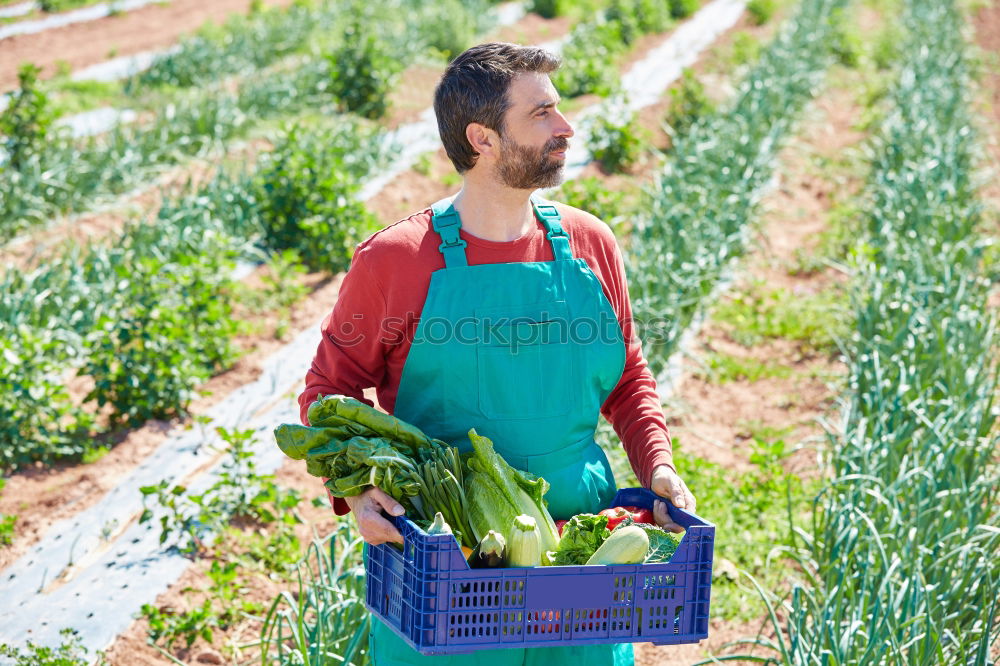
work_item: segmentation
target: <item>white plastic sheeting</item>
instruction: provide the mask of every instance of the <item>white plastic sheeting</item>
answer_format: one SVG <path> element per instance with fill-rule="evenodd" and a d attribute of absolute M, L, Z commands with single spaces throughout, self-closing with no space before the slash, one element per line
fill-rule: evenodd
<path fill-rule="evenodd" d="M 104 107 L 84 112 L 68 117 L 59 119 L 56 124 L 70 127 L 73 136 L 77 138 L 99 134 L 106 132 L 119 124 L 132 122 L 137 116 L 135 111 L 127 109 L 121 110 L 109 107 Z"/>
<path fill-rule="evenodd" d="M 133 10 L 161 0 L 118 0 L 114 2 L 102 3 L 63 13 L 55 14 L 40 19 L 20 21 L 6 26 L 0 26 L 0 40 L 17 35 L 38 33 L 50 29 L 62 27 L 68 25 L 100 19 L 115 13 Z"/>
<path fill-rule="evenodd" d="M 96 504 L 73 517 L 53 525 L 39 543 L 0 575 L 0 641 L 22 643 L 28 639 L 51 646 L 59 643 L 59 630 L 69 626 L 79 631 L 85 646 L 92 650 L 105 648 L 127 627 L 143 603 L 150 603 L 181 575 L 189 561 L 160 549 L 157 529 L 136 524 L 142 506 L 139 487 L 167 480 L 175 482 L 186 479 L 192 491 L 209 486 L 220 469 L 221 458 L 211 445 L 216 441 L 215 426 L 255 428 L 259 434 L 253 446 L 259 470 L 267 473 L 281 464 L 281 456 L 269 431 L 279 423 L 298 421 L 298 408 L 293 398 L 311 361 L 317 342 L 318 321 L 268 360 L 259 379 L 236 390 L 207 412 L 210 424 L 189 429 L 179 428 L 143 463 Z M 719 18 L 723 7 L 738 17 L 743 0 L 715 0 L 682 25 L 667 42 L 635 67 L 623 80 L 641 89 L 627 89 L 631 100 L 655 99 L 673 79 L 667 76 L 649 76 L 650 70 L 671 68 L 677 77 L 683 65 L 675 67 L 663 59 L 681 57 L 688 63 L 713 40 L 705 35 L 716 36 L 725 29 Z M 198 476 L 195 471 L 208 466 L 208 473 Z M 586 144 L 579 134 L 574 146 Z M 426 117 L 415 125 L 427 125 Z"/>
<path fill-rule="evenodd" d="M 11 18 L 27 14 L 35 10 L 38 6 L 36 2 L 30 1 L 0 8 L 0 18 Z"/>
<path fill-rule="evenodd" d="M 149 69 L 158 57 L 173 54 L 179 52 L 181 48 L 178 44 L 167 49 L 146 51 L 126 56 L 122 56 L 78 70 L 71 75 L 71 80 L 78 81 L 87 81 L 110 82 L 127 78 Z"/>
<path fill-rule="evenodd" d="M 636 64 L 622 78 L 622 87 L 626 96 L 628 110 L 635 111 L 657 102 L 666 88 L 681 75 L 683 69 L 694 63 L 702 51 L 720 35 L 734 25 L 742 14 L 746 0 L 717 0 L 702 8 L 692 19 L 679 26 L 670 38 L 650 52 L 648 56 Z M 576 131 L 566 158 L 565 174 L 568 180 L 577 177 L 591 160 L 586 147 L 588 119 L 602 111 L 602 105 L 594 105 L 583 111 L 576 119 Z"/>

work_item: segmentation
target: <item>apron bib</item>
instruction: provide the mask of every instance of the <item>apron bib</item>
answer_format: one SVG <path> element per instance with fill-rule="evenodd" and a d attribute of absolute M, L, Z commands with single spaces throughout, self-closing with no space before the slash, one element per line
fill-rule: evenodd
<path fill-rule="evenodd" d="M 439 235 L 446 267 L 432 273 L 428 293 L 401 378 L 394 415 L 464 452 L 472 449 L 467 433 L 470 428 L 491 439 L 496 450 L 510 465 L 543 477 L 551 486 L 544 498 L 555 521 L 607 508 L 617 490 L 606 455 L 593 439 L 602 404 L 621 378 L 625 361 L 625 345 L 619 322 L 597 278 L 583 259 L 574 258 L 556 207 L 533 196 L 531 202 L 552 246 L 554 261 L 468 265 L 459 215 L 448 199 L 432 205 L 432 226 Z M 421 656 L 378 619 L 373 617 L 370 650 L 374 666 L 408 664 L 434 666 L 463 666 L 479 663 L 510 665 L 631 666 L 632 644 L 486 650 L 464 655 Z"/>

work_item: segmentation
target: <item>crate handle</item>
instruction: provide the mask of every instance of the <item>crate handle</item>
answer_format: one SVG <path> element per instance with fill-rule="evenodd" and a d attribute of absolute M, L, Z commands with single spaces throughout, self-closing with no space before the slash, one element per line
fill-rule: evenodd
<path fill-rule="evenodd" d="M 646 488 L 627 488 L 619 489 L 617 494 L 611 504 L 612 507 L 619 506 L 636 506 L 652 510 L 654 501 L 659 499 L 664 501 L 669 515 L 673 521 L 686 529 L 693 527 L 714 527 L 713 524 L 686 510 L 675 506 L 669 498 L 660 496 Z"/>

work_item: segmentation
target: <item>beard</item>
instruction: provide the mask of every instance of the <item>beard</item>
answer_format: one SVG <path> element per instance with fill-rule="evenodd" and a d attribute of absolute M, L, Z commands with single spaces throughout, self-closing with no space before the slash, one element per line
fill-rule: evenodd
<path fill-rule="evenodd" d="M 539 149 L 524 146 L 500 135 L 501 155 L 495 165 L 495 172 L 499 180 L 508 187 L 516 189 L 535 189 L 555 186 L 562 182 L 564 162 L 550 157 L 551 152 L 568 149 L 568 141 L 564 136 L 552 139 Z"/>

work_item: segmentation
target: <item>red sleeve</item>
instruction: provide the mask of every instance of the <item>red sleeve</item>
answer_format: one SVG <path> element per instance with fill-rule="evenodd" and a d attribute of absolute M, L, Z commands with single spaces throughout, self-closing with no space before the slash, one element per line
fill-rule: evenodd
<path fill-rule="evenodd" d="M 321 324 L 321 339 L 310 369 L 305 377 L 305 388 L 298 398 L 301 421 L 306 424 L 308 407 L 320 395 L 338 394 L 351 396 L 369 405 L 374 403 L 363 396 L 364 389 L 377 386 L 385 370 L 385 345 L 379 330 L 386 315 L 386 301 L 379 285 L 365 258 L 365 253 L 359 249 L 354 255 L 351 265 L 342 282 L 337 300 L 331 313 Z"/>
<path fill-rule="evenodd" d="M 301 422 L 308 425 L 307 413 L 309 405 L 320 395 L 347 395 L 373 406 L 373 402 L 363 396 L 364 389 L 377 385 L 384 371 L 385 358 L 380 327 L 385 318 L 386 302 L 380 287 L 364 258 L 365 254 L 361 249 L 355 252 L 350 268 L 343 279 L 337 300 L 330 315 L 323 321 L 319 346 L 305 380 L 305 388 L 298 398 Z M 350 510 L 343 498 L 335 498 L 327 491 L 336 515 L 346 515 Z"/>
<path fill-rule="evenodd" d="M 612 425 L 622 442 L 632 467 L 643 487 L 649 487 L 653 469 L 662 463 L 677 471 L 673 464 L 671 443 L 654 378 L 643 355 L 641 343 L 635 331 L 622 254 L 615 242 L 613 256 L 613 265 L 609 267 L 606 287 L 609 293 L 609 299 L 621 325 L 626 343 L 626 361 L 621 379 L 602 407 L 601 412 Z"/>

